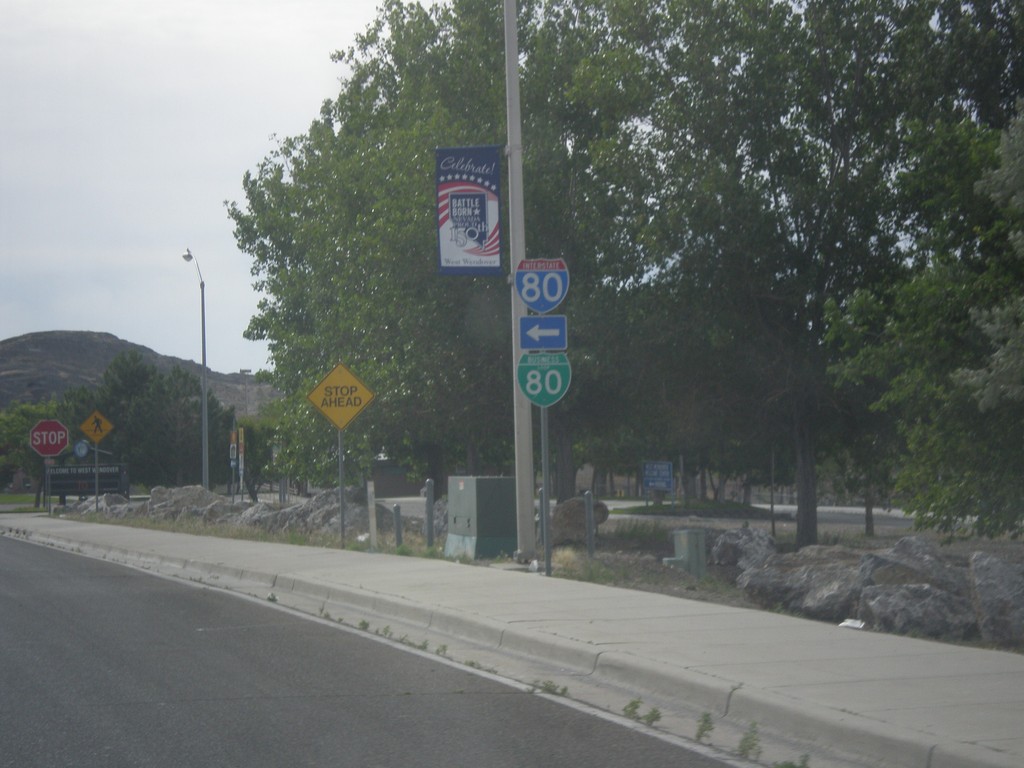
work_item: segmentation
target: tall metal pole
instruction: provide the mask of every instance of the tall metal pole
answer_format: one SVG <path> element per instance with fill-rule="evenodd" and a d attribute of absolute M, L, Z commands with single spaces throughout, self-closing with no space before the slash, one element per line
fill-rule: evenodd
<path fill-rule="evenodd" d="M 191 254 L 190 249 L 186 249 L 183 259 L 194 263 L 200 281 L 201 301 L 202 358 L 201 387 L 201 421 L 202 443 L 202 488 L 209 490 L 210 486 L 209 479 L 209 439 L 207 389 L 208 385 L 207 376 L 206 327 L 205 296 L 205 283 L 197 259 Z"/>
<path fill-rule="evenodd" d="M 340 534 L 341 548 L 345 548 L 345 506 L 344 463 L 344 451 L 343 430 L 338 429 L 338 473 L 339 495 L 339 530 Z M 372 510 L 369 514 L 373 514 Z"/>
<path fill-rule="evenodd" d="M 210 486 L 209 473 L 209 435 L 208 412 L 208 377 L 206 333 L 205 288 L 205 282 L 201 280 L 200 284 L 201 292 L 202 357 L 201 390 L 201 418 L 202 440 L 202 484 L 204 489 L 209 490 Z"/>
<path fill-rule="evenodd" d="M 94 501 L 95 499 L 95 507 L 94 507 L 97 517 L 99 513 L 98 507 L 99 491 L 99 463 L 98 458 L 99 452 L 98 443 L 94 447 L 94 468 L 95 490 Z"/>
<path fill-rule="evenodd" d="M 525 233 L 521 123 L 518 60 L 517 7 L 515 0 L 504 0 L 504 21 L 509 179 L 510 253 L 513 354 L 513 388 L 516 482 L 517 544 L 516 559 L 523 563 L 534 559 L 536 547 L 536 532 L 534 518 L 534 483 L 532 419 L 531 404 L 517 384 L 515 368 L 522 353 L 517 332 L 520 318 L 526 315 L 526 308 L 517 293 L 514 278 L 515 271 L 525 258 Z"/>
<path fill-rule="evenodd" d="M 550 512 L 548 433 L 548 407 L 540 407 L 542 471 L 542 485 L 540 497 L 540 516 L 544 550 L 544 574 L 550 577 L 552 573 L 552 550 Z"/>

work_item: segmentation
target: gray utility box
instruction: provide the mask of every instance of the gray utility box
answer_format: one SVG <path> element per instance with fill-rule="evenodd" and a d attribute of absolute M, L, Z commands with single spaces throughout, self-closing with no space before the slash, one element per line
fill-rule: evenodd
<path fill-rule="evenodd" d="M 496 557 L 503 554 L 511 556 L 517 548 L 517 533 L 515 477 L 491 477 L 453 476 L 448 478 L 447 535 L 444 553 L 446 557 L 467 557 L 475 559 Z"/>

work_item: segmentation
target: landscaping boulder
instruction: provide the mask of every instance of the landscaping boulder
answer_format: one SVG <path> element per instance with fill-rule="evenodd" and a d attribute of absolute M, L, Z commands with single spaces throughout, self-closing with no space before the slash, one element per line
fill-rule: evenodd
<path fill-rule="evenodd" d="M 270 531 L 296 531 L 304 533 L 335 531 L 340 532 L 339 509 L 339 495 L 337 489 L 330 489 L 279 510 L 276 514 L 266 514 L 265 521 Z M 365 504 L 357 501 L 357 496 L 351 488 L 346 488 L 345 501 L 345 526 L 347 531 L 355 533 L 368 531 L 368 516 Z M 384 506 L 378 504 L 378 530 L 393 528 L 393 518 Z"/>
<path fill-rule="evenodd" d="M 65 511 L 66 514 L 88 514 L 98 511 L 107 518 L 121 518 L 126 517 L 130 509 L 130 503 L 128 499 L 118 494 L 103 494 L 99 497 L 98 504 L 95 497 L 84 499 L 68 505 Z"/>
<path fill-rule="evenodd" d="M 901 634 L 911 634 L 936 639 L 963 640 L 976 635 L 978 629 L 971 606 L 965 598 L 928 584 L 867 585 L 860 595 L 859 618 L 871 628 L 880 631 Z"/>
<path fill-rule="evenodd" d="M 966 574 L 966 562 L 953 562 L 941 559 L 937 546 L 919 537 L 909 536 L 900 539 L 891 549 L 865 554 L 861 561 L 859 572 L 861 587 L 890 585 L 927 584 L 958 596 L 967 597 L 970 591 Z"/>
<path fill-rule="evenodd" d="M 552 511 L 550 521 L 550 529 L 551 541 L 553 545 L 569 543 L 584 543 L 586 539 L 586 527 L 585 502 L 582 497 L 574 497 L 556 505 Z M 608 508 L 603 502 L 595 500 L 593 506 L 595 528 L 605 522 L 609 516 Z"/>
<path fill-rule="evenodd" d="M 285 511 L 276 505 L 261 502 L 251 506 L 241 513 L 238 519 L 238 523 L 243 526 L 256 527 L 269 532 L 282 530 L 288 518 Z"/>
<path fill-rule="evenodd" d="M 840 621 L 854 615 L 859 597 L 858 569 L 860 557 L 856 552 L 840 547 L 807 546 L 796 553 L 770 556 L 761 566 L 745 570 L 736 581 L 757 604 L 770 609 L 780 608 L 812 618 L 831 621 Z"/>
<path fill-rule="evenodd" d="M 758 604 L 767 608 L 779 608 L 811 618 L 833 621 L 856 617 L 872 630 L 959 641 L 980 635 L 986 641 L 1003 647 L 1024 646 L 1024 567 L 1006 563 L 991 555 L 976 552 L 969 561 L 944 551 L 920 537 L 910 536 L 900 539 L 892 548 L 861 555 L 841 547 L 811 546 L 791 554 L 769 556 L 762 565 L 749 568 L 740 575 L 736 583 Z M 714 557 L 727 560 L 735 557 L 739 563 L 738 544 L 746 535 L 736 533 L 716 544 Z"/>
<path fill-rule="evenodd" d="M 158 486 L 152 489 L 149 501 L 140 507 L 139 514 L 157 519 L 183 519 L 196 516 L 206 522 L 215 522 L 225 517 L 234 515 L 239 511 L 229 499 L 205 489 L 201 486 L 188 486 L 180 488 L 170 489 Z"/>
<path fill-rule="evenodd" d="M 1004 647 L 1024 645 L 1024 567 L 1007 563 L 990 554 L 975 552 L 970 559 L 970 578 L 972 585 L 972 601 L 982 640 Z"/>
<path fill-rule="evenodd" d="M 772 537 L 764 530 L 747 527 L 725 530 L 712 545 L 711 562 L 716 565 L 737 566 L 743 571 L 760 566 L 776 553 L 775 543 Z"/>

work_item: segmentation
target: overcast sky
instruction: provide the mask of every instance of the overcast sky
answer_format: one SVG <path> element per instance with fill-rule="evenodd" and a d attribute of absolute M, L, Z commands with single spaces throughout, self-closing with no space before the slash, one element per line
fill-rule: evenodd
<path fill-rule="evenodd" d="M 194 253 L 206 283 L 208 364 L 215 372 L 268 368 L 266 345 L 245 340 L 242 334 L 257 306 L 248 257 L 237 249 L 223 201 L 243 201 L 241 178 L 273 150 L 277 140 L 304 133 L 326 99 L 336 96 L 344 69 L 330 60 L 333 51 L 347 49 L 376 15 L 378 0 L 0 0 L 0 335 L 4 339 L 36 331 L 85 330 L 110 333 L 163 354 L 201 360 L 200 289 L 195 267 L 180 258 L 187 247 Z"/>

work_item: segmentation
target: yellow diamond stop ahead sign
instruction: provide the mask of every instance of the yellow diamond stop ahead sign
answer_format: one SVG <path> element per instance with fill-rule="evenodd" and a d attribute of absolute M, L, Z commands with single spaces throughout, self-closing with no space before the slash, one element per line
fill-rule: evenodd
<path fill-rule="evenodd" d="M 374 393 L 343 364 L 339 364 L 307 395 L 307 399 L 328 419 L 340 430 L 345 429 L 348 425 L 374 398 Z"/>

